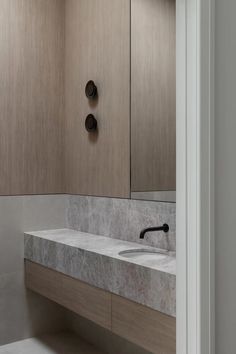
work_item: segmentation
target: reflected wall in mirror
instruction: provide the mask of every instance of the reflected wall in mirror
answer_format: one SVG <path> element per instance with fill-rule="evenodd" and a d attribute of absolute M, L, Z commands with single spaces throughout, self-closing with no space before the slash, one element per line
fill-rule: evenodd
<path fill-rule="evenodd" d="M 176 57 L 175 52 L 176 42 L 175 19 L 175 0 L 131 0 L 131 197 L 135 199 L 145 199 L 169 201 L 175 201 L 176 179 Z"/>

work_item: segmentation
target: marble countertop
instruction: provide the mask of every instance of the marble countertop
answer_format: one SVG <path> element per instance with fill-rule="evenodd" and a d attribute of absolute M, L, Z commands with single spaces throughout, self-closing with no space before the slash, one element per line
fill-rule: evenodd
<path fill-rule="evenodd" d="M 136 243 L 77 231 L 69 229 L 61 229 L 57 230 L 36 231 L 25 233 L 25 258 L 73 277 L 80 280 L 109 291 L 172 316 L 175 316 L 176 290 L 176 261 L 174 253 L 164 252 L 158 253 L 153 256 L 145 255 L 128 258 L 118 254 L 123 251 L 143 249 L 158 250 L 155 248 L 146 246 Z"/>

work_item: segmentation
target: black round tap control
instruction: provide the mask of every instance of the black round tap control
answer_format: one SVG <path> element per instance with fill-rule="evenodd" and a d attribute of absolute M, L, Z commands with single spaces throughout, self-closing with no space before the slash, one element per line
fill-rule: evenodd
<path fill-rule="evenodd" d="M 92 99 L 96 97 L 97 93 L 97 88 L 94 82 L 95 81 L 90 80 L 86 85 L 85 89 L 85 93 L 88 99 Z"/>
<path fill-rule="evenodd" d="M 85 123 L 85 127 L 88 132 L 95 132 L 97 129 L 97 121 L 95 117 L 91 114 L 89 114 L 86 118 Z"/>

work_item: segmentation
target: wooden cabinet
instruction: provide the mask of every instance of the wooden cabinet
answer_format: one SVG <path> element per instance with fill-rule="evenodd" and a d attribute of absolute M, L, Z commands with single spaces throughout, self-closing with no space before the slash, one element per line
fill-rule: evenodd
<path fill-rule="evenodd" d="M 112 294 L 112 330 L 114 333 L 131 341 L 153 353 L 162 354 L 176 354 L 176 324 L 174 318 L 159 312 L 133 302 L 118 296 Z"/>
<path fill-rule="evenodd" d="M 175 354 L 176 338 L 176 322 L 174 318 L 110 293 L 101 289 L 96 288 L 90 285 L 37 264 L 26 260 L 25 265 L 25 277 L 26 287 L 54 301 L 68 309 L 90 320 L 124 338 L 140 346 L 153 353 L 160 354 Z"/>
<path fill-rule="evenodd" d="M 26 287 L 54 301 L 72 311 L 90 320 L 107 329 L 111 330 L 111 294 L 101 289 L 96 288 L 70 277 L 32 262 L 26 260 L 25 265 L 25 279 Z"/>

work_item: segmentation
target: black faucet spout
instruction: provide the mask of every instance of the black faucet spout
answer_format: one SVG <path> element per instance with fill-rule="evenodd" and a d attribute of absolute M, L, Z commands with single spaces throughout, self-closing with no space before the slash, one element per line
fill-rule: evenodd
<path fill-rule="evenodd" d="M 162 231 L 166 233 L 169 231 L 169 225 L 167 224 L 163 224 L 162 226 L 156 227 L 151 227 L 143 229 L 140 234 L 140 239 L 144 239 L 144 237 L 147 232 Z"/>

